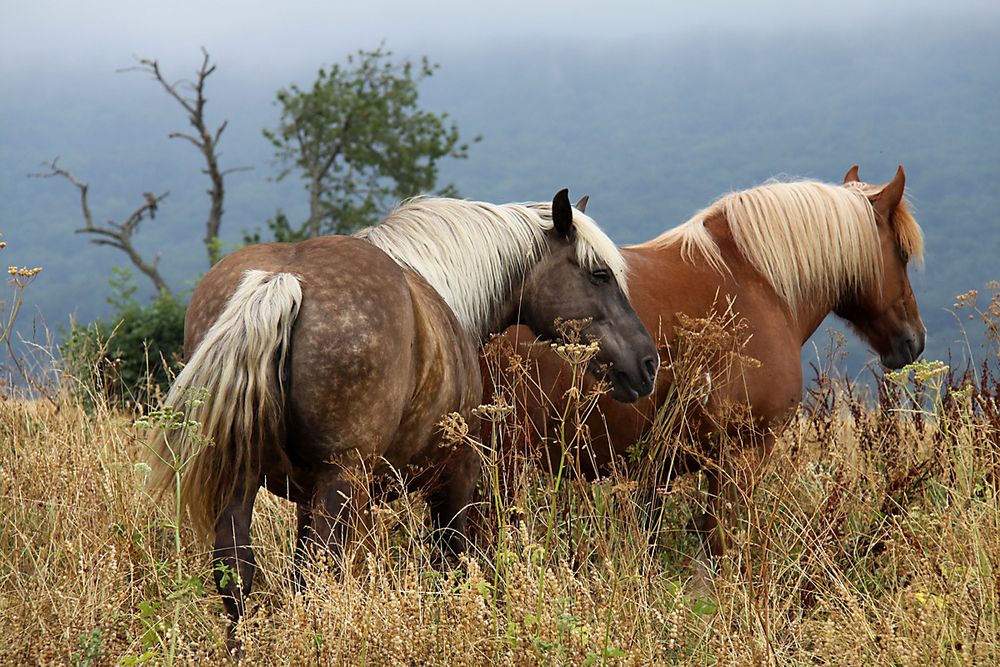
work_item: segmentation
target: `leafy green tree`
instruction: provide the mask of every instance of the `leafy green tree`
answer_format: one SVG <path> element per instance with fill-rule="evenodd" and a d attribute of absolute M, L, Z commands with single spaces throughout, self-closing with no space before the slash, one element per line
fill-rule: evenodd
<path fill-rule="evenodd" d="M 297 240 L 325 233 L 347 233 L 377 221 L 396 200 L 428 192 L 454 196 L 457 190 L 450 184 L 436 189 L 439 160 L 446 157 L 467 159 L 469 144 L 461 142 L 457 125 L 445 114 L 430 113 L 418 107 L 418 84 L 438 68 L 423 57 L 418 63 L 394 60 L 392 52 L 380 47 L 372 52 L 363 50 L 347 58 L 346 64 L 320 69 L 311 89 L 303 90 L 294 84 L 278 92 L 276 104 L 282 112 L 277 130 L 264 130 L 264 136 L 273 143 L 281 170 L 277 180 L 299 171 L 309 195 L 309 217 L 296 227 L 280 212 L 269 224 L 278 240 Z"/>

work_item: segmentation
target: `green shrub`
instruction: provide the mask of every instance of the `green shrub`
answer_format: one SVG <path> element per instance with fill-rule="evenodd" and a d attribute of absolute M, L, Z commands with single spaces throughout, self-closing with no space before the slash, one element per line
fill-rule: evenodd
<path fill-rule="evenodd" d="M 182 357 L 184 324 L 186 304 L 173 295 L 165 291 L 149 303 L 141 304 L 134 298 L 135 288 L 130 270 L 116 268 L 111 279 L 112 295 L 107 301 L 115 308 L 112 315 L 85 325 L 73 324 L 60 346 L 66 372 L 83 394 L 104 397 L 118 401 L 147 403 L 168 387 Z"/>

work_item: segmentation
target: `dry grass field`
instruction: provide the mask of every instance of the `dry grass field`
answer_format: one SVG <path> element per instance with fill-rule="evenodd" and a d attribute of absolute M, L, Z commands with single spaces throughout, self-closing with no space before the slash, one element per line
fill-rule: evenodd
<path fill-rule="evenodd" d="M 374 506 L 374 531 L 336 570 L 317 564 L 307 570 L 308 592 L 295 596 L 291 582 L 295 520 L 290 504 L 263 493 L 258 501 L 254 529 L 259 569 L 245 622 L 240 626 L 247 664 L 502 665 L 758 665 L 993 665 L 1000 661 L 1000 379 L 996 349 L 984 366 L 962 374 L 939 363 L 922 363 L 885 379 L 877 396 L 863 401 L 849 384 L 822 377 L 813 381 L 805 408 L 780 438 L 762 480 L 747 492 L 750 510 L 731 534 L 732 548 L 709 576 L 709 594 L 690 585 L 699 543 L 686 528 L 703 502 L 697 474 L 656 490 L 658 514 L 649 518 L 651 490 L 638 479 L 608 479 L 592 484 L 543 474 L 533 465 L 500 463 L 490 443 L 479 445 L 485 462 L 474 555 L 452 570 L 437 568 L 427 514 L 418 495 Z M 214 586 L 207 545 L 197 540 L 168 497 L 156 500 L 147 493 L 141 412 L 78 391 L 68 381 L 52 400 L 0 400 L 0 664 L 104 665 L 226 663 L 225 620 Z M 1000 300 L 977 305 L 966 295 L 964 310 L 997 332 Z M 483 418 L 507 420 L 507 410 L 486 409 Z M 451 424 L 453 439 L 464 440 L 460 424 Z"/>

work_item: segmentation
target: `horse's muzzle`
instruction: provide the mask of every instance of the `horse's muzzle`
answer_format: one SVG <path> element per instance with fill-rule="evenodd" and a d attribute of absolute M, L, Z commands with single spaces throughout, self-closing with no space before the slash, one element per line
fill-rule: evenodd
<path fill-rule="evenodd" d="M 886 354 L 881 355 L 880 361 L 885 367 L 896 370 L 903 367 L 917 360 L 924 350 L 926 339 L 926 332 L 922 329 L 918 331 L 906 331 L 897 336 L 893 342 L 892 349 Z"/>
<path fill-rule="evenodd" d="M 632 373 L 617 369 L 612 369 L 608 376 L 612 384 L 612 390 L 611 395 L 614 400 L 624 403 L 631 403 L 652 393 L 659 364 L 658 356 L 648 356 L 641 361 L 638 368 Z"/>

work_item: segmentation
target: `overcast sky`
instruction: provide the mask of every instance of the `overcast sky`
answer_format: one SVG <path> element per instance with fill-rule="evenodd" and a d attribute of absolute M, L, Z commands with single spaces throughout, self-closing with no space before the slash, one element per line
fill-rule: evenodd
<path fill-rule="evenodd" d="M 348 52 L 377 45 L 383 39 L 395 50 L 416 50 L 439 60 L 440 52 L 510 43 L 513 49 L 522 40 L 570 39 L 581 43 L 628 39 L 663 40 L 677 34 L 714 31 L 773 32 L 804 29 L 836 29 L 883 24 L 891 31 L 907 19 L 956 16 L 994 21 L 1000 16 L 998 0 L 847 0 L 816 2 L 779 0 L 731 1 L 710 0 L 639 2 L 634 0 L 557 2 L 534 0 L 416 2 L 412 0 L 304 1 L 264 2 L 257 0 L 173 0 L 155 3 L 143 0 L 0 0 L 0 75 L 24 75 L 32 71 L 121 64 L 133 54 L 150 55 L 164 60 L 186 56 L 204 45 L 228 69 L 271 74 L 339 59 Z"/>

